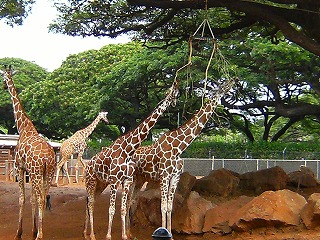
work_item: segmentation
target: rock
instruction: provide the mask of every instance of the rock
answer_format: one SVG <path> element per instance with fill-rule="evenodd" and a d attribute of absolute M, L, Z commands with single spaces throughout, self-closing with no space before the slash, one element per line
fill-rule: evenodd
<path fill-rule="evenodd" d="M 202 195 L 209 196 L 216 195 L 225 197 L 230 195 L 237 189 L 239 182 L 239 178 L 231 171 L 224 169 L 220 169 L 216 170 L 213 170 L 209 175 L 197 180 L 192 190 L 197 192 Z"/>
<path fill-rule="evenodd" d="M 159 188 L 155 188 L 153 189 L 147 190 L 139 192 L 132 208 L 132 213 L 133 225 L 146 226 L 152 225 L 157 227 L 162 225 L 161 206 L 161 193 Z M 175 194 L 173 206 L 173 214 L 177 208 L 178 209 L 182 207 L 184 201 L 183 197 L 179 194 Z"/>
<path fill-rule="evenodd" d="M 308 199 L 307 203 L 304 207 L 301 212 L 301 217 L 303 221 L 303 222 L 307 229 L 314 229 L 314 228 L 319 226 L 320 224 L 320 193 L 313 193 Z"/>
<path fill-rule="evenodd" d="M 147 225 L 161 226 L 161 221 L 160 200 L 161 198 L 160 189 L 152 189 L 147 191 L 143 191 L 138 194 L 136 199 L 135 204 L 136 205 L 133 210 L 133 223 L 134 225 L 139 224 L 139 226 L 149 226 Z"/>
<path fill-rule="evenodd" d="M 193 187 L 196 182 L 196 177 L 191 175 L 189 172 L 185 172 L 181 174 L 180 178 L 176 191 L 177 194 L 179 194 L 185 199 L 188 197 L 191 192 Z"/>
<path fill-rule="evenodd" d="M 213 206 L 211 202 L 203 198 L 196 192 L 192 191 L 181 208 L 176 209 L 173 214 L 172 221 L 172 227 L 176 232 L 181 233 L 193 234 L 202 233 L 202 230 L 204 222 L 205 212 Z"/>
<path fill-rule="evenodd" d="M 295 171 L 288 174 L 289 180 L 288 179 L 288 184 L 298 187 L 304 187 L 306 188 L 311 187 L 315 187 L 319 184 L 317 179 L 311 169 L 304 166 L 301 166 L 299 171 Z"/>
<path fill-rule="evenodd" d="M 300 224 L 300 213 L 302 209 L 305 205 L 306 201 L 303 196 L 289 190 L 280 190 L 278 191 L 267 191 L 256 197 L 251 201 L 235 212 L 235 213 L 229 220 L 229 224 L 231 228 L 237 231 L 246 231 L 254 228 L 271 226 L 275 227 L 288 226 L 296 226 Z"/>
<path fill-rule="evenodd" d="M 205 219 L 204 223 L 203 232 L 210 232 L 222 234 L 226 234 L 231 233 L 232 230 L 229 225 L 229 220 L 234 213 L 243 206 L 249 202 L 254 198 L 252 197 L 244 196 L 240 196 L 239 198 L 220 204 L 208 210 L 205 215 Z"/>
<path fill-rule="evenodd" d="M 274 191 L 283 189 L 287 186 L 288 177 L 284 170 L 277 166 L 270 168 L 257 171 L 245 173 L 240 175 L 240 181 L 239 185 L 240 189 L 253 191 L 258 194 L 260 194 L 265 191 L 273 190 Z"/>

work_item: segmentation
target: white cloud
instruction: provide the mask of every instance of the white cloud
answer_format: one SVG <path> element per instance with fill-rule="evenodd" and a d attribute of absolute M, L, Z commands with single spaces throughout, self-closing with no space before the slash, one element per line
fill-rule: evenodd
<path fill-rule="evenodd" d="M 0 33 L 1 39 L 0 54 L 0 58 L 9 57 L 19 58 L 33 62 L 50 71 L 52 71 L 60 66 L 62 62 L 71 54 L 75 54 L 92 49 L 99 49 L 104 46 L 111 43 L 124 43 L 130 40 L 126 37 L 120 37 L 115 39 L 90 37 L 85 38 L 79 37 L 74 37 L 58 34 L 48 33 L 48 26 L 55 17 L 56 13 L 55 9 L 48 0 L 36 1 L 31 14 L 25 20 L 23 26 L 16 26 L 12 28 L 0 21 Z"/>

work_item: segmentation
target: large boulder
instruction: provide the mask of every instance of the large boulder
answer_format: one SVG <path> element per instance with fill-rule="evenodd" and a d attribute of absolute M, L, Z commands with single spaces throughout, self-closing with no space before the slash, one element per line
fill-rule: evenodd
<path fill-rule="evenodd" d="M 188 197 L 191 192 L 193 187 L 196 182 L 196 177 L 191 175 L 189 172 L 185 172 L 181 174 L 179 182 L 177 186 L 176 193 L 176 194 L 180 194 L 185 200 Z"/>
<path fill-rule="evenodd" d="M 256 197 L 233 214 L 229 220 L 229 225 L 236 231 L 246 231 L 254 228 L 271 226 L 275 227 L 288 226 L 298 226 L 300 223 L 300 213 L 302 209 L 305 205 L 306 201 L 304 197 L 296 193 L 289 190 L 281 190 L 277 191 L 267 191 Z"/>
<path fill-rule="evenodd" d="M 204 222 L 205 214 L 207 210 L 213 207 L 211 202 L 203 198 L 196 192 L 192 191 L 188 197 L 183 205 L 175 210 L 172 217 L 172 227 L 174 231 L 181 233 L 193 234 L 202 233 L 202 230 Z"/>
<path fill-rule="evenodd" d="M 209 232 L 221 234 L 227 234 L 232 232 L 232 230 L 229 225 L 229 219 L 233 216 L 235 212 L 253 199 L 253 197 L 243 196 L 241 196 L 236 199 L 228 201 L 224 203 L 219 204 L 219 205 L 208 210 L 205 215 L 205 219 L 203 228 L 203 232 Z"/>
<path fill-rule="evenodd" d="M 274 191 L 283 189 L 287 186 L 288 176 L 283 169 L 277 166 L 275 167 L 274 167 L 257 171 L 245 173 L 240 175 L 240 179 L 239 188 L 243 190 L 246 190 L 253 191 L 257 194 L 261 194 L 262 192 L 272 190 Z"/>
<path fill-rule="evenodd" d="M 222 168 L 222 169 L 215 170 L 211 171 L 209 175 L 199 179 L 198 178 L 192 190 L 197 192 L 201 195 L 208 196 L 216 195 L 226 197 L 233 194 L 238 187 L 239 181 L 240 181 L 238 177 L 236 176 L 237 174 L 231 171 Z"/>
<path fill-rule="evenodd" d="M 318 186 L 319 183 L 315 175 L 311 169 L 304 166 L 301 166 L 299 170 L 297 171 L 292 172 L 288 174 L 289 179 L 287 183 L 293 186 L 305 188 Z"/>
<path fill-rule="evenodd" d="M 156 189 L 145 190 L 147 191 L 142 191 L 138 194 L 136 198 L 135 203 L 132 207 L 132 214 L 133 223 L 134 225 L 145 226 L 153 225 L 154 226 L 160 226 L 162 225 L 161 221 L 161 217 L 160 202 L 161 198 L 160 189 L 154 188 Z"/>
<path fill-rule="evenodd" d="M 320 224 L 320 193 L 313 193 L 308 199 L 307 203 L 301 212 L 301 217 L 306 228 L 310 229 L 314 229 L 314 228 L 319 226 Z"/>

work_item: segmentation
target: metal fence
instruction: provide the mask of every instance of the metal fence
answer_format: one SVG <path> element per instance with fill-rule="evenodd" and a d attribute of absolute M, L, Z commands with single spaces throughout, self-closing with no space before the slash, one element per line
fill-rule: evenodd
<path fill-rule="evenodd" d="M 281 167 L 287 174 L 299 170 L 301 165 L 310 168 L 318 179 L 320 179 L 320 173 L 319 164 L 320 160 L 307 160 L 303 159 L 299 160 L 275 159 L 231 159 L 197 158 L 183 158 L 184 162 L 184 171 L 188 172 L 192 175 L 197 176 L 205 176 L 209 174 L 213 170 L 223 168 L 242 174 L 248 172 L 256 171 L 277 166 Z"/>

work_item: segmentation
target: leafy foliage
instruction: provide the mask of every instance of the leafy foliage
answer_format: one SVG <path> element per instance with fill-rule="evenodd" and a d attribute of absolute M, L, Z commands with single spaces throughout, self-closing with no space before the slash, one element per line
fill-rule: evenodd
<path fill-rule="evenodd" d="M 29 108 L 29 99 L 32 99 L 32 91 L 31 94 L 31 98 L 27 97 L 29 87 L 35 84 L 41 84 L 46 80 L 47 74 L 46 70 L 39 66 L 35 64 L 25 60 L 14 58 L 2 58 L 0 61 L 0 66 L 8 65 L 12 65 L 14 70 L 17 70 L 17 72 L 14 76 L 14 83 L 17 90 L 23 106 L 28 115 L 33 119 L 32 115 Z M 12 134 L 17 132 L 14 123 L 14 118 L 13 113 L 12 102 L 8 90 L 3 89 L 0 93 L 0 124 L 3 128 L 7 129 L 8 133 Z M 37 123 L 34 124 L 37 125 Z"/>
<path fill-rule="evenodd" d="M 60 15 L 50 27 L 52 31 L 70 35 L 91 36 L 106 36 L 115 37 L 122 34 L 130 34 L 137 38 L 147 40 L 160 40 L 170 45 L 182 40 L 188 39 L 196 30 L 204 18 L 210 19 L 215 33 L 220 39 L 227 39 L 237 31 L 239 40 L 251 32 L 258 31 L 262 37 L 266 37 L 274 43 L 281 41 L 281 36 L 320 56 L 319 31 L 316 31 L 320 21 L 319 12 L 319 2 L 311 0 L 305 1 L 293 0 L 288 2 L 275 0 L 266 1 L 262 0 L 254 1 L 222 1 L 210 0 L 206 1 L 188 0 L 179 1 L 155 0 L 127 0 L 103 1 L 70 0 L 56 5 Z"/>
<path fill-rule="evenodd" d="M 0 20 L 4 19 L 5 23 L 11 26 L 16 25 L 20 25 L 23 23 L 24 17 L 25 19 L 31 10 L 32 6 L 35 2 L 34 0 L 18 0 L 20 1 L 12 0 L 4 0 L 0 2 Z"/>

